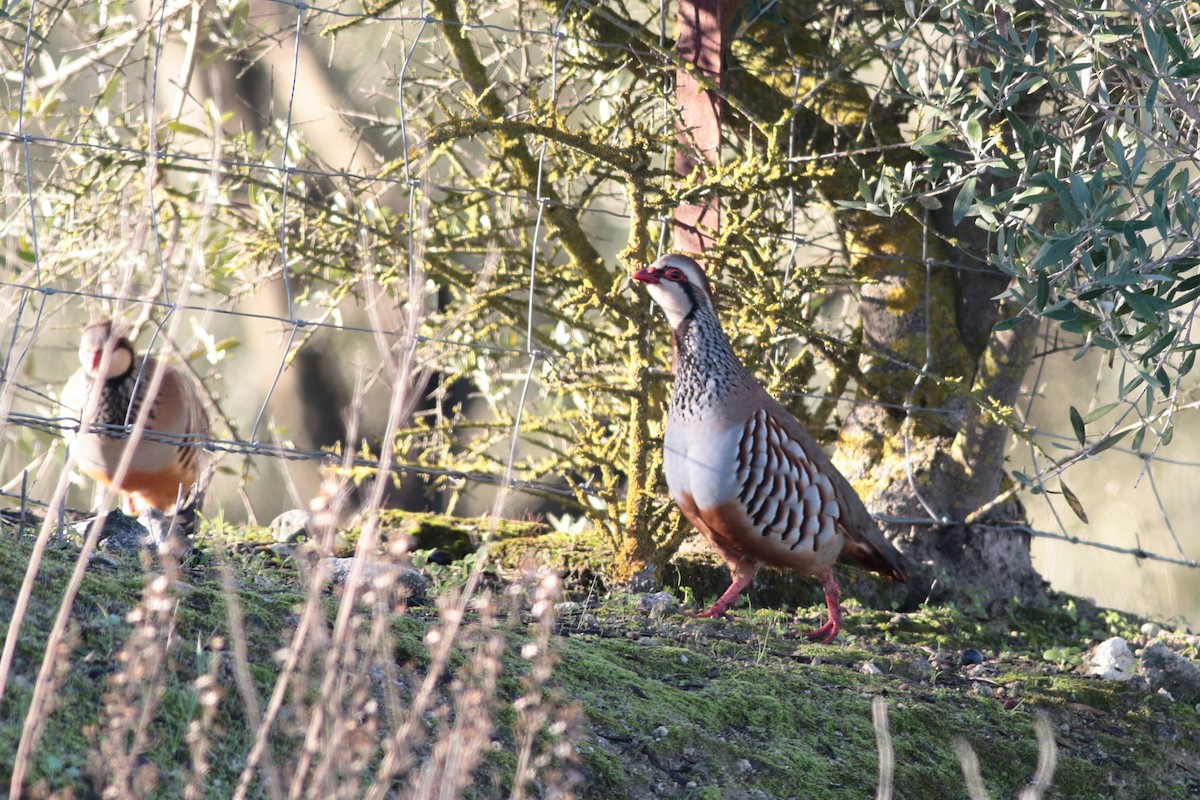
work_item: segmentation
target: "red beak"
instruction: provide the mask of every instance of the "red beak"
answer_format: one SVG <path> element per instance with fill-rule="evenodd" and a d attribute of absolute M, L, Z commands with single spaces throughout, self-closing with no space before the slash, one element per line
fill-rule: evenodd
<path fill-rule="evenodd" d="M 636 271 L 630 276 L 632 280 L 655 284 L 660 283 L 659 275 L 656 270 L 649 268 L 644 268 Z"/>
<path fill-rule="evenodd" d="M 98 373 L 103 356 L 103 350 L 97 350 L 90 353 L 91 360 L 90 369 L 91 373 Z"/>

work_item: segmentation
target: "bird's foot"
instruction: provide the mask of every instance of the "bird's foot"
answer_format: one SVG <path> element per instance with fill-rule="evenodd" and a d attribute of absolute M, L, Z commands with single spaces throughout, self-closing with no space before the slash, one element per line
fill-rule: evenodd
<path fill-rule="evenodd" d="M 156 546 L 163 544 L 167 539 L 169 534 L 170 522 L 160 510 L 153 508 L 147 508 L 137 515 L 137 519 L 146 529 L 148 533 L 148 542 Z"/>
<path fill-rule="evenodd" d="M 169 554 L 178 559 L 183 558 L 191 549 L 191 543 L 175 514 L 169 517 L 157 509 L 147 508 L 138 516 L 138 520 L 148 531 L 148 543 L 160 553 Z"/>
<path fill-rule="evenodd" d="M 828 621 L 817 629 L 806 633 L 807 638 L 826 644 L 832 643 L 836 639 L 840 629 L 841 617 L 841 609 L 839 599 L 839 588 L 831 568 L 823 577 L 823 584 L 829 617 Z"/>
<path fill-rule="evenodd" d="M 841 626 L 831 619 L 817 629 L 805 632 L 805 636 L 810 639 L 825 644 L 832 643 L 837 637 Z"/>
<path fill-rule="evenodd" d="M 682 612 L 684 616 L 691 618 L 721 618 L 724 614 L 727 608 L 718 603 L 707 610 L 702 612 Z"/>
<path fill-rule="evenodd" d="M 734 579 L 732 583 L 710 608 L 703 612 L 697 613 L 685 612 L 685 616 L 696 618 L 717 618 L 723 616 L 726 610 L 735 604 L 744 588 L 750 583 L 757 569 L 752 565 L 732 565 L 731 569 Z"/>

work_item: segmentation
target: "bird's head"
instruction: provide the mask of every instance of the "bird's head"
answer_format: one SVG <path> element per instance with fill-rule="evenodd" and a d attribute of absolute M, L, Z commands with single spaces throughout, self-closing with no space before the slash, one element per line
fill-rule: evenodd
<path fill-rule="evenodd" d="M 700 264 L 690 257 L 679 254 L 669 254 L 660 258 L 650 266 L 636 271 L 630 275 L 632 279 L 645 283 L 651 298 L 664 310 L 672 328 L 676 328 L 701 306 L 714 311 L 711 288 L 706 275 Z"/>
<path fill-rule="evenodd" d="M 133 348 L 128 339 L 124 337 L 109 319 L 99 319 L 91 322 L 83 329 L 79 351 L 79 358 L 87 375 L 92 378 L 102 377 L 108 379 L 124 375 L 132 368 L 134 356 Z M 103 364 L 105 351 L 110 353 L 107 365 Z"/>

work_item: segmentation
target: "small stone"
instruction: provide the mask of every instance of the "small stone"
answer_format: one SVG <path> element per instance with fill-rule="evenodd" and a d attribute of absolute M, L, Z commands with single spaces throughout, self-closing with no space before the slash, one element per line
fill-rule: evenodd
<path fill-rule="evenodd" d="M 667 737 L 670 733 L 669 728 L 663 725 L 661 725 L 654 729 L 653 733 L 654 739 L 662 739 Z"/>
<path fill-rule="evenodd" d="M 885 674 L 883 671 L 873 660 L 869 660 L 860 665 L 859 672 L 865 675 L 872 676 L 877 676 Z"/>
<path fill-rule="evenodd" d="M 305 509 L 291 509 L 280 514 L 273 519 L 269 526 L 272 532 L 272 536 L 275 542 L 283 544 L 293 543 L 302 538 L 310 538 L 308 529 L 312 522 L 312 515 Z"/>
<path fill-rule="evenodd" d="M 427 563 L 435 564 L 441 566 L 447 566 L 453 563 L 455 560 L 454 554 L 447 550 L 438 548 L 430 551 L 426 559 Z"/>
<path fill-rule="evenodd" d="M 1145 677 L 1151 690 L 1165 690 L 1174 699 L 1190 704 L 1200 702 L 1200 667 L 1194 662 L 1170 649 L 1160 640 L 1156 640 L 1143 649 L 1140 654 L 1140 671 Z"/>
<path fill-rule="evenodd" d="M 415 604 L 423 601 L 427 588 L 426 579 L 419 571 L 410 567 L 387 562 L 371 561 L 364 566 L 362 588 L 369 589 L 378 581 L 394 581 L 402 585 L 407 591 L 408 602 Z M 329 581 L 332 586 L 343 586 L 347 580 L 356 560 L 352 557 L 339 558 L 330 557 L 323 560 L 329 570 Z"/>
<path fill-rule="evenodd" d="M 1084 661 L 1087 673 L 1105 680 L 1126 681 L 1133 677 L 1133 671 L 1134 659 L 1125 640 L 1120 637 L 1113 637 L 1099 644 L 1086 655 Z"/>
<path fill-rule="evenodd" d="M 908 673 L 911 678 L 919 682 L 924 682 L 930 679 L 933 672 L 933 668 L 929 660 L 918 656 L 911 659 L 908 663 Z"/>
<path fill-rule="evenodd" d="M 555 604 L 555 611 L 558 616 L 574 616 L 582 613 L 585 606 L 581 603 L 573 601 L 565 601 Z"/>
<path fill-rule="evenodd" d="M 964 666 L 979 665 L 984 663 L 984 655 L 978 650 L 973 648 L 962 651 L 959 660 L 960 665 Z"/>
<path fill-rule="evenodd" d="M 669 592 L 662 591 L 643 594 L 637 599 L 636 610 L 653 618 L 661 618 L 678 612 L 679 608 L 678 600 Z"/>
<path fill-rule="evenodd" d="M 983 697 L 992 697 L 994 693 L 994 689 L 989 685 L 981 683 L 975 683 L 973 686 L 973 690 L 976 695 Z"/>
<path fill-rule="evenodd" d="M 1145 636 L 1149 638 L 1153 638 L 1158 636 L 1162 632 L 1162 628 L 1156 623 L 1148 622 L 1141 625 L 1140 632 Z"/>
<path fill-rule="evenodd" d="M 966 669 L 966 672 L 969 677 L 978 677 L 988 670 L 985 664 L 980 663 L 971 666 Z"/>
<path fill-rule="evenodd" d="M 1173 702 L 1175 699 L 1171 692 L 1164 687 L 1159 687 L 1156 693 L 1167 698 L 1169 700 Z"/>
<path fill-rule="evenodd" d="M 686 654 L 682 654 L 681 653 L 680 658 L 681 663 L 688 663 L 689 660 L 687 655 Z"/>
<path fill-rule="evenodd" d="M 685 788 L 694 789 L 698 787 L 697 782 L 689 780 L 685 785 Z"/>
<path fill-rule="evenodd" d="M 1011 710 L 1017 707 L 1019 703 L 1019 701 L 1010 697 L 1009 699 L 1005 700 L 1002 707 L 1006 710 Z"/>
<path fill-rule="evenodd" d="M 742 758 L 737 764 L 739 771 L 744 772 L 748 772 L 752 770 L 753 766 L 748 759 Z"/>
<path fill-rule="evenodd" d="M 99 551 L 115 555 L 121 553 L 136 552 L 150 543 L 148 539 L 149 532 L 137 518 L 129 516 L 118 510 L 112 510 L 107 516 L 100 536 Z M 95 519 L 88 519 L 71 526 L 81 537 L 87 535 Z"/>
<path fill-rule="evenodd" d="M 936 670 L 943 670 L 950 669 L 954 663 L 954 659 L 952 655 L 945 651 L 937 651 L 929 657 L 928 661 L 931 667 Z"/>

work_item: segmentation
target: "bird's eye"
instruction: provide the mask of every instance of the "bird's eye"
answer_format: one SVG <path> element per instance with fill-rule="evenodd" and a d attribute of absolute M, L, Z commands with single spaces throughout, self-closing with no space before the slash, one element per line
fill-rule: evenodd
<path fill-rule="evenodd" d="M 687 278 L 683 271 L 677 268 L 668 268 L 662 276 L 666 279 L 675 282 L 686 282 Z"/>

